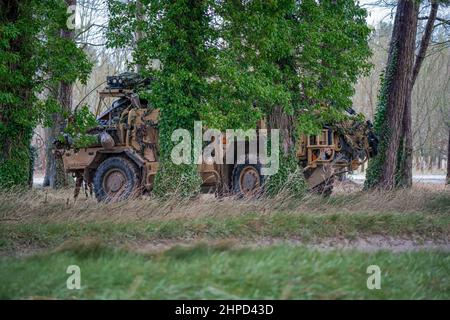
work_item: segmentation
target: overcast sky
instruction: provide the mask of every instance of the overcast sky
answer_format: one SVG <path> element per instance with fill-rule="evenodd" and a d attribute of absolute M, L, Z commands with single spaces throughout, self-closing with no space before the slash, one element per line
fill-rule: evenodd
<path fill-rule="evenodd" d="M 361 0 L 359 1 L 361 5 L 362 6 L 368 10 L 368 14 L 367 21 L 370 24 L 375 26 L 376 25 L 382 20 L 387 22 L 391 19 L 393 19 L 393 14 L 394 14 L 391 9 L 392 8 L 385 8 L 373 5 L 376 1 L 377 0 Z"/>

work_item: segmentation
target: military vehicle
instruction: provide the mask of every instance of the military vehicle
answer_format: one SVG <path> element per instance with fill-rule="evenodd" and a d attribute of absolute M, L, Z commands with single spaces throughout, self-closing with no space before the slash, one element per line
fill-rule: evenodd
<path fill-rule="evenodd" d="M 66 172 L 72 173 L 76 180 L 75 197 L 77 196 L 83 183 L 93 188 L 97 201 L 115 201 L 137 196 L 151 191 L 159 165 L 158 130 L 159 110 L 154 108 L 137 94 L 135 88 L 141 85 L 149 85 L 150 80 L 142 80 L 132 73 L 126 73 L 121 75 L 108 77 L 106 88 L 98 92 L 99 100 L 97 111 L 98 126 L 91 129 L 88 133 L 97 137 L 96 142 L 87 147 L 77 148 L 73 145 L 72 138 L 66 135 L 64 144 L 58 143 L 57 151 L 62 157 Z M 319 135 L 303 135 L 296 143 L 296 154 L 310 188 L 315 191 L 328 196 L 332 190 L 334 177 L 356 169 L 377 152 L 377 139 L 372 131 L 372 127 L 369 121 L 359 121 L 353 111 L 349 109 L 350 118 L 336 126 L 324 127 Z M 261 164 L 245 164 L 200 164 L 198 168 L 205 189 L 247 196 L 256 195 L 263 187 L 264 178 L 261 174 Z M 104 112 L 100 112 L 105 99 L 116 99 Z M 265 128 L 264 121 L 260 121 L 257 128 Z"/>

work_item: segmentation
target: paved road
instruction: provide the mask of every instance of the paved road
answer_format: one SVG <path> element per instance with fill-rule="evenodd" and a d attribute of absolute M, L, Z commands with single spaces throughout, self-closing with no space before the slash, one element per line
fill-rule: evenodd
<path fill-rule="evenodd" d="M 413 182 L 427 183 L 432 184 L 441 184 L 445 183 L 446 177 L 445 175 L 413 175 Z M 351 180 L 357 183 L 363 183 L 365 179 L 365 176 L 360 174 L 355 174 L 353 175 L 349 175 L 350 180 Z"/>
<path fill-rule="evenodd" d="M 34 176 L 33 181 L 34 186 L 41 186 L 43 185 L 44 177 L 35 177 Z"/>

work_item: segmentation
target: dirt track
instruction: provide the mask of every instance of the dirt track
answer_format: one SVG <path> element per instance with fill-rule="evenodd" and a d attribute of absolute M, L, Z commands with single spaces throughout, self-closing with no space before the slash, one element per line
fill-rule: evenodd
<path fill-rule="evenodd" d="M 309 248 L 320 250 L 354 250 L 366 252 L 374 252 L 380 250 L 386 250 L 394 252 L 400 252 L 424 250 L 438 250 L 450 252 L 450 241 L 418 240 L 377 236 L 368 237 L 352 240 L 334 238 L 324 239 L 319 242 L 306 244 L 298 239 L 292 239 L 288 240 L 284 239 L 269 238 L 265 238 L 255 241 L 242 241 L 238 239 L 234 239 L 213 241 L 208 241 L 208 245 L 228 246 L 235 248 L 246 248 L 244 247 L 257 248 L 276 245 L 305 246 Z M 171 241 L 145 242 L 130 244 L 128 247 L 133 250 L 143 253 L 167 250 L 175 246 L 190 246 L 201 243 L 201 241 Z"/>

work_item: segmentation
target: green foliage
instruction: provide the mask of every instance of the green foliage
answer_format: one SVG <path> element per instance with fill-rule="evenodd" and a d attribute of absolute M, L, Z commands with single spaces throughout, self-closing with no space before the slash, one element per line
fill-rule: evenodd
<path fill-rule="evenodd" d="M 194 121 L 200 118 L 200 112 L 205 106 L 203 97 L 208 94 L 208 87 L 207 78 L 213 55 L 215 50 L 206 46 L 211 30 L 209 26 L 210 17 L 206 14 L 209 1 L 149 1 L 152 12 L 149 19 L 156 31 L 141 44 L 140 50 L 145 50 L 150 56 L 159 57 L 164 68 L 157 74 L 159 81 L 153 89 L 153 94 L 150 99 L 156 107 L 160 108 L 161 114 L 159 122 L 160 134 L 161 167 L 155 180 L 155 195 L 162 196 L 175 193 L 179 196 L 184 197 L 192 196 L 200 191 L 201 180 L 196 165 L 182 165 L 178 166 L 172 163 L 170 156 L 173 144 L 170 138 L 173 131 L 180 128 L 193 130 Z M 161 18 L 157 17 L 162 14 Z"/>
<path fill-rule="evenodd" d="M 109 25 L 108 38 L 110 47 L 133 47 L 134 63 L 144 66 L 143 74 L 157 77 L 151 92 L 145 92 L 145 96 L 157 107 L 161 109 L 160 138 L 163 160 L 173 147 L 169 136 L 175 128 L 193 129 L 193 120 L 202 120 L 209 127 L 220 129 L 252 128 L 262 118 L 272 114 L 275 106 L 282 106 L 283 111 L 296 117 L 295 130 L 299 133 L 316 133 L 326 124 L 343 119 L 343 110 L 351 106 L 353 87 L 359 76 L 371 67 L 367 62 L 370 52 L 367 42 L 370 32 L 365 20 L 367 13 L 352 0 L 323 1 L 305 0 L 244 1 L 184 0 L 175 1 L 141 0 L 143 10 L 138 15 L 136 4 L 108 0 L 111 17 Z M 163 65 L 161 70 L 152 70 L 146 67 L 156 58 Z M 136 31 L 141 31 L 145 36 L 137 42 L 134 36 Z M 157 179 L 158 183 L 164 183 L 162 179 Z M 144 19 L 136 19 L 140 14 Z"/>
<path fill-rule="evenodd" d="M 29 149 L 31 138 L 31 130 L 26 137 L 17 136 L 13 146 L 9 151 L 8 158 L 2 158 L 0 161 L 0 188 L 9 188 L 18 185 L 27 186 L 29 182 L 30 169 L 30 149 Z M 2 145 L 6 144 L 13 145 L 12 140 L 2 140 Z"/>
<path fill-rule="evenodd" d="M 291 152 L 288 156 L 280 155 L 279 171 L 275 175 L 269 176 L 265 184 L 265 194 L 271 197 L 281 194 L 287 196 L 291 196 L 295 198 L 301 198 L 307 193 L 308 187 L 301 166 L 299 166 L 295 153 Z"/>
<path fill-rule="evenodd" d="M 87 134 L 87 131 L 98 125 L 95 115 L 90 111 L 88 106 L 86 105 L 79 109 L 74 112 L 69 118 L 67 126 L 64 131 L 65 133 L 70 135 L 74 141 L 74 148 L 85 148 L 97 143 L 98 143 L 98 139 L 97 135 L 91 135 Z M 64 144 L 64 139 L 63 134 L 57 138 Z"/>
<path fill-rule="evenodd" d="M 49 114 L 59 109 L 54 100 L 39 100 L 37 96 L 46 88 L 54 88 L 61 80 L 70 83 L 78 79 L 86 81 L 91 65 L 82 50 L 78 48 L 71 40 L 60 38 L 60 30 L 65 29 L 68 16 L 65 1 L 61 0 L 26 0 L 18 2 L 12 1 L 0 14 L 0 137 L 0 150 L 1 154 L 0 165 L 0 186 L 24 185 L 28 183 L 30 166 L 29 155 L 29 148 L 33 129 L 39 123 L 45 123 Z"/>
<path fill-rule="evenodd" d="M 33 186 L 34 167 L 37 156 L 38 156 L 37 149 L 35 146 L 30 145 L 29 148 L 29 162 L 30 160 L 29 169 L 29 175 L 28 184 L 30 188 Z"/>
<path fill-rule="evenodd" d="M 138 45 L 134 55 L 136 62 L 146 66 L 154 58 L 158 58 L 163 66 L 163 70 L 145 70 L 144 73 L 156 76 L 158 80 L 154 85 L 149 96 L 143 95 L 149 99 L 155 107 L 160 108 L 160 117 L 159 121 L 160 139 L 161 166 L 155 181 L 154 194 L 162 196 L 172 193 L 176 188 L 180 196 L 191 196 L 199 190 L 201 183 L 201 179 L 196 169 L 196 165 L 185 165 L 177 166 L 172 163 L 170 156 L 173 144 L 170 139 L 173 131 L 180 128 L 184 128 L 192 131 L 195 120 L 201 119 L 201 111 L 209 108 L 204 99 L 208 94 L 208 76 L 211 76 L 212 64 L 216 49 L 207 45 L 212 33 L 210 25 L 211 17 L 208 13 L 209 0 L 193 1 L 164 1 L 152 0 L 143 2 L 146 6 L 146 19 L 147 35 Z M 126 6 L 113 1 L 109 9 L 119 17 L 125 15 L 125 30 L 141 28 L 139 22 L 134 21 L 138 25 L 129 25 L 130 21 L 126 16 L 135 10 L 134 5 Z M 111 45 L 124 44 L 131 40 L 126 32 L 122 33 L 111 32 L 109 36 Z M 110 28 L 121 25 L 113 17 Z"/>
<path fill-rule="evenodd" d="M 317 2 L 312 0 L 306 0 L 301 2 L 286 0 L 278 1 L 251 1 L 243 3 L 239 1 L 227 1 L 217 11 L 227 21 L 222 30 L 223 38 L 229 46 L 220 51 L 224 60 L 242 72 L 241 78 L 237 85 L 250 83 L 254 85 L 249 96 L 250 100 L 260 109 L 262 114 L 270 115 L 274 106 L 281 105 L 286 113 L 293 115 L 297 118 L 296 128 L 299 133 L 317 133 L 324 124 L 341 120 L 343 116 L 342 110 L 351 106 L 351 97 L 353 93 L 353 86 L 360 74 L 366 72 L 370 67 L 366 61 L 370 54 L 367 42 L 370 31 L 365 22 L 366 12 L 350 0 Z M 220 78 L 228 76 L 220 74 Z"/>
<path fill-rule="evenodd" d="M 162 106 L 162 101 L 156 98 L 164 92 L 171 90 L 169 94 L 182 90 L 181 83 L 192 82 L 182 94 L 197 95 L 196 105 L 186 97 L 174 97 L 182 106 L 175 108 L 174 113 L 189 113 L 220 129 L 252 127 L 261 117 L 270 114 L 275 105 L 281 105 L 287 113 L 297 115 L 298 121 L 297 126 L 300 132 L 317 132 L 323 124 L 342 119 L 344 109 L 350 107 L 354 84 L 360 75 L 368 71 L 371 65 L 366 62 L 371 53 L 367 42 L 370 32 L 365 20 L 367 13 L 352 0 L 322 1 L 307 0 L 299 2 L 293 0 L 261 1 L 178 1 L 142 0 L 144 20 L 137 20 L 135 3 L 125 4 L 115 0 L 109 0 L 111 16 L 108 34 L 109 45 L 115 47 L 133 46 L 135 42 L 133 35 L 136 30 L 144 32 L 145 36 L 137 43 L 133 54 L 135 63 L 146 66 L 154 59 L 160 59 L 163 71 L 153 71 L 146 69 L 144 73 L 156 74 L 161 83 L 150 95 Z M 170 82 L 165 78 L 170 74 Z"/>
<path fill-rule="evenodd" d="M 85 105 L 73 112 L 69 119 L 69 122 L 65 130 L 66 133 L 74 135 L 81 133 L 85 133 L 87 130 L 92 128 L 98 125 L 95 115 L 89 110 L 89 106 Z"/>

